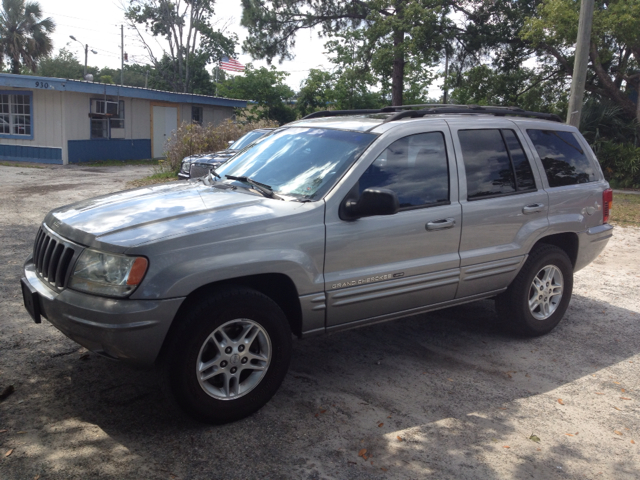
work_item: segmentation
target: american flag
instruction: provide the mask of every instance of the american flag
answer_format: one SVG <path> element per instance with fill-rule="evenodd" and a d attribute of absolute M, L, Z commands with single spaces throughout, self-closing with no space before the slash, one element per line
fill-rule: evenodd
<path fill-rule="evenodd" d="M 223 70 L 233 71 L 236 72 L 243 72 L 246 67 L 236 60 L 225 56 L 220 60 L 220 68 Z"/>

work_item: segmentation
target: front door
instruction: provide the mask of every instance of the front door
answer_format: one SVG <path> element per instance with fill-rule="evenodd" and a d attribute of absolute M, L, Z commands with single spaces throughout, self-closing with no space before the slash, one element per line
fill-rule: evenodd
<path fill-rule="evenodd" d="M 327 327 L 362 321 L 373 321 L 454 298 L 459 280 L 459 256 L 458 252 L 461 224 L 461 207 L 457 200 L 457 189 L 455 183 L 455 165 L 447 152 L 451 152 L 448 130 L 435 128 L 427 132 L 406 136 L 393 141 L 371 164 L 361 176 L 352 191 L 360 194 L 367 188 L 386 188 L 394 191 L 399 198 L 400 211 L 393 215 L 362 218 L 352 221 L 343 220 L 333 211 L 327 213 L 326 228 L 325 287 L 327 298 Z"/>
<path fill-rule="evenodd" d="M 153 106 L 153 131 L 152 135 L 153 141 L 153 158 L 160 158 L 165 156 L 166 142 L 177 128 L 178 116 L 177 111 L 177 107 Z"/>

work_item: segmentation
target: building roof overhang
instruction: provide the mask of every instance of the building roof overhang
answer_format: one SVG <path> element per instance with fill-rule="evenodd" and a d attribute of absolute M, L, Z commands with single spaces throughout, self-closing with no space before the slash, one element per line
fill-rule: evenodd
<path fill-rule="evenodd" d="M 140 87 L 125 86 L 59 78 L 0 73 L 0 89 L 4 87 L 23 88 L 33 90 L 53 90 L 70 92 L 144 99 L 153 101 L 229 107 L 242 108 L 246 107 L 247 101 L 187 93 L 180 93 L 149 89 Z"/>

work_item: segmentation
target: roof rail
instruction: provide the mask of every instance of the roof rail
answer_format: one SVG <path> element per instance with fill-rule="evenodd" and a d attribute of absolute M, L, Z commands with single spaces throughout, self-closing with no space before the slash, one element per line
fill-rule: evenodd
<path fill-rule="evenodd" d="M 371 109 L 349 110 L 344 110 L 322 111 L 314 112 L 302 118 L 305 119 L 309 119 L 323 117 L 329 117 L 350 115 L 365 114 L 387 113 L 391 113 L 395 112 L 397 108 L 402 108 L 400 107 L 385 107 L 381 109 Z"/>
<path fill-rule="evenodd" d="M 554 114 L 527 111 L 515 106 L 491 106 L 469 105 L 439 104 L 420 104 L 416 105 L 390 106 L 379 109 L 345 110 L 323 111 L 315 112 L 302 118 L 309 119 L 323 117 L 332 117 L 337 116 L 391 113 L 389 117 L 385 119 L 383 123 L 399 120 L 405 118 L 415 118 L 435 114 L 460 114 L 477 113 L 488 114 L 498 116 L 516 116 L 538 118 L 562 123 L 561 118 Z M 427 107 L 426 109 L 418 110 L 405 110 L 414 107 Z"/>
<path fill-rule="evenodd" d="M 434 114 L 462 114 L 475 113 L 488 114 L 498 116 L 516 116 L 538 118 L 562 123 L 561 118 L 554 114 L 536 112 L 524 110 L 518 107 L 487 107 L 475 105 L 461 106 L 441 106 L 425 110 L 405 110 L 397 112 L 385 119 L 383 123 L 399 120 L 405 118 L 414 118 Z"/>

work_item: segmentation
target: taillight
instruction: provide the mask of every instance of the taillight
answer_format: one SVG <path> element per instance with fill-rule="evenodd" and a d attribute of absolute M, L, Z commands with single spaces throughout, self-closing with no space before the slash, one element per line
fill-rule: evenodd
<path fill-rule="evenodd" d="M 613 197 L 613 190 L 609 188 L 603 191 L 603 223 L 608 223 L 610 216 L 610 212 L 612 207 Z"/>

